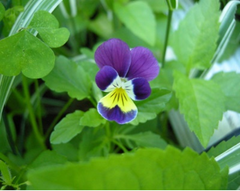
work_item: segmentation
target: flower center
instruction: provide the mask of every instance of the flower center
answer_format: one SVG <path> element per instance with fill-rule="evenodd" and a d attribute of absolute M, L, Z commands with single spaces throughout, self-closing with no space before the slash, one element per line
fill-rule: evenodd
<path fill-rule="evenodd" d="M 110 109 L 114 108 L 117 104 L 119 108 L 120 107 L 123 112 L 128 112 L 136 109 L 136 107 L 133 102 L 128 95 L 125 89 L 121 87 L 120 88 L 116 87 L 115 89 L 105 96 L 103 100 L 102 101 L 103 106 Z"/>

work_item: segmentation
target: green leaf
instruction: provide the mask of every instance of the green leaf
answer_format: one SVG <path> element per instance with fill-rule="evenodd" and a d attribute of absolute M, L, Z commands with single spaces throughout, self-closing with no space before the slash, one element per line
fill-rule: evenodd
<path fill-rule="evenodd" d="M 52 50 L 37 38 L 25 30 L 24 30 L 14 35 L 6 38 L 0 41 L 0 73 L 7 76 L 13 76 L 18 75 L 21 71 L 26 76 L 30 78 L 39 78 L 43 77 L 49 73 L 52 69 L 54 65 L 55 56 Z"/>
<path fill-rule="evenodd" d="M 133 154 L 115 155 L 110 156 L 107 158 L 99 158 L 91 160 L 89 163 L 69 164 L 54 167 L 50 167 L 28 172 L 27 177 L 33 189 L 65 189 L 76 190 L 85 189 L 83 190 L 91 189 L 96 190 L 100 189 L 123 190 L 139 189 L 155 190 L 153 189 L 161 190 L 168 189 L 173 190 L 178 189 L 182 190 L 187 189 L 199 189 L 226 189 L 227 173 L 226 171 L 221 172 L 219 167 L 213 159 L 209 159 L 206 154 L 199 155 L 190 149 L 188 148 L 182 152 L 172 147 L 168 147 L 165 151 L 153 148 L 144 149 L 140 149 Z"/>
<path fill-rule="evenodd" d="M 174 75 L 175 79 L 174 83 L 173 88 L 176 92 L 176 95 L 179 100 L 179 108 L 181 113 L 184 114 L 185 119 L 187 122 L 191 131 L 194 131 L 200 141 L 205 148 L 214 132 L 214 129 L 218 128 L 218 123 L 222 118 L 224 110 L 225 112 L 225 108 L 224 101 L 225 103 L 225 98 L 219 86 L 215 83 L 211 81 L 207 81 L 200 79 L 189 79 L 185 76 L 179 72 L 175 72 Z"/>
<path fill-rule="evenodd" d="M 40 36 L 45 43 L 54 48 L 59 47 L 66 43 L 70 35 L 69 31 L 65 28 L 59 28 L 59 24 L 57 20 L 53 15 L 46 11 L 40 10 L 34 14 L 34 15 L 29 26 L 29 28 L 33 28 L 38 31 Z"/>
<path fill-rule="evenodd" d="M 153 46 L 155 44 L 156 34 L 156 21 L 153 13 L 151 9 L 147 3 L 140 1 L 134 1 L 136 2 L 131 2 L 124 6 L 117 2 L 114 2 L 114 10 L 119 19 L 123 22 L 130 31 L 143 40 L 149 44 Z"/>
<path fill-rule="evenodd" d="M 145 132 L 143 132 L 136 134 L 128 134 L 118 135 L 114 136 L 114 138 L 119 139 L 119 138 L 123 140 L 126 145 L 131 149 L 133 149 L 137 147 L 153 147 L 163 149 L 167 146 L 167 144 L 160 136 L 149 131 Z"/>
<path fill-rule="evenodd" d="M 96 109 L 93 108 L 84 113 L 80 120 L 80 126 L 96 127 L 100 125 L 100 124 L 104 124 L 106 121 L 105 119 L 101 117 Z"/>
<path fill-rule="evenodd" d="M 226 109 L 238 112 L 240 112 L 240 98 L 239 100 L 240 94 L 240 88 L 239 84 L 240 80 L 240 74 L 235 72 L 230 72 L 226 73 L 222 72 L 219 72 L 212 77 L 212 80 L 218 84 L 220 86 L 226 97 Z"/>
<path fill-rule="evenodd" d="M 12 183 L 12 179 L 11 174 L 9 170 L 7 165 L 2 161 L 0 159 L 0 170 L 2 177 L 3 181 L 8 185 L 10 185 Z"/>
<path fill-rule="evenodd" d="M 88 97 L 89 95 L 91 83 L 90 82 L 88 74 L 85 71 L 81 66 L 63 56 L 59 56 L 58 58 L 57 56 L 56 63 L 54 68 L 50 73 L 50 74 L 43 78 L 43 79 L 48 87 L 52 90 L 56 91 L 57 92 L 66 92 L 68 93 L 70 97 L 75 98 L 79 100 L 81 100 Z"/>
<path fill-rule="evenodd" d="M 0 21 L 3 19 L 5 11 L 5 8 L 1 2 L 0 3 Z"/>
<path fill-rule="evenodd" d="M 107 137 L 103 128 L 102 129 L 98 129 L 96 130 L 92 128 L 85 128 L 82 133 L 82 139 L 79 145 L 79 160 L 84 161 L 94 157 L 106 156 L 109 154 L 110 146 L 110 141 Z"/>
<path fill-rule="evenodd" d="M 81 111 L 76 111 L 73 113 L 69 114 L 58 123 L 55 127 L 50 137 L 50 142 L 53 144 L 65 143 L 68 142 L 74 137 L 81 132 L 84 127 L 84 126 L 79 125 L 79 122 L 84 113 Z"/>
<path fill-rule="evenodd" d="M 179 61 L 186 66 L 188 72 L 193 68 L 204 69 L 210 67 L 210 62 L 215 52 L 217 39 L 218 39 L 219 25 L 219 18 L 220 14 L 219 7 L 219 0 L 201 0 L 200 2 L 195 4 L 190 10 L 185 17 L 180 23 L 178 30 L 173 34 L 171 43 L 175 53 Z"/>
<path fill-rule="evenodd" d="M 42 152 L 28 167 L 28 168 L 33 169 L 41 167 L 57 165 L 66 163 L 67 161 L 67 159 L 65 157 L 58 154 L 54 151 L 46 150 Z"/>
<path fill-rule="evenodd" d="M 136 101 L 135 103 L 138 109 L 138 114 L 136 118 L 130 123 L 133 125 L 137 125 L 137 124 L 146 122 L 148 120 L 154 119 L 157 115 L 160 112 L 166 109 L 166 104 L 170 99 L 172 95 L 173 94 L 169 91 L 164 89 L 153 88 L 151 94 L 146 100 L 140 101 Z"/>
<path fill-rule="evenodd" d="M 72 143 L 68 142 L 69 143 L 53 144 L 51 146 L 53 150 L 54 151 L 58 154 L 63 156 L 69 160 L 67 161 L 75 161 L 75 162 L 79 161 L 78 158 L 78 148 L 75 147 Z"/>

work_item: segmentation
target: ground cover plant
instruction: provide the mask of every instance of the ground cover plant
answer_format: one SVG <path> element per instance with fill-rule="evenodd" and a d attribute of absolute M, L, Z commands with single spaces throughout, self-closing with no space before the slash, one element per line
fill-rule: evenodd
<path fill-rule="evenodd" d="M 230 111 L 240 112 L 240 74 L 235 71 L 217 71 L 210 79 L 204 78 L 214 65 L 228 60 L 234 56 L 239 47 L 239 1 L 202 0 L 198 1 L 186 0 L 74 0 L 0 0 L 0 185 L 1 189 L 122 189 L 238 189 L 240 184 L 239 156 L 240 152 L 239 136 L 235 133 L 214 145 L 209 145 L 210 140 L 219 126 L 225 112 Z M 189 130 L 195 134 L 195 138 L 204 148 L 199 152 L 188 146 L 183 146 L 180 141 L 189 137 L 184 136 L 179 139 L 173 127 L 174 121 L 170 116 L 173 110 L 178 112 L 183 116 Z"/>

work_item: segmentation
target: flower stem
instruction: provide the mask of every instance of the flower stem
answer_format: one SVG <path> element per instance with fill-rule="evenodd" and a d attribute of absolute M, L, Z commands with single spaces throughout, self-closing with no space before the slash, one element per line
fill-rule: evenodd
<path fill-rule="evenodd" d="M 172 9 L 169 1 L 167 0 L 168 8 L 168 16 L 167 25 L 165 37 L 164 48 L 163 50 L 162 63 L 163 68 L 165 64 L 166 51 L 167 49 L 169 36 L 171 23 L 173 10 Z"/>
<path fill-rule="evenodd" d="M 45 141 L 50 135 L 50 134 L 52 131 L 54 127 L 59 120 L 62 116 L 63 114 L 68 108 L 72 103 L 74 100 L 73 98 L 69 99 L 68 101 L 61 110 L 58 114 L 54 119 L 52 123 L 50 125 L 50 127 L 49 127 L 45 136 Z"/>
<path fill-rule="evenodd" d="M 22 82 L 24 94 L 27 106 L 29 112 L 30 122 L 32 126 L 34 134 L 35 134 L 36 138 L 40 145 L 44 148 L 46 148 L 45 143 L 44 145 L 44 140 L 38 128 L 38 126 L 36 120 L 36 119 L 33 108 L 31 103 L 29 90 L 28 87 L 27 78 L 24 76 L 22 76 Z"/>
<path fill-rule="evenodd" d="M 124 153 L 128 153 L 128 151 L 123 144 L 122 144 L 118 141 L 113 139 L 112 142 L 118 146 L 118 147 L 122 149 Z"/>

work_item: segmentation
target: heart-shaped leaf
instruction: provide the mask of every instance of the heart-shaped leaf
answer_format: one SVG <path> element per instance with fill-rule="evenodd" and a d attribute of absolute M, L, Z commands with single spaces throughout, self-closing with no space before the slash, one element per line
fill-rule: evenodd
<path fill-rule="evenodd" d="M 59 47 L 66 43 L 68 39 L 70 34 L 68 30 L 65 28 L 59 28 L 59 24 L 57 20 L 53 15 L 46 11 L 41 10 L 37 12 L 36 12 L 29 26 L 31 28 L 33 28 L 38 31 L 40 36 L 45 43 L 54 48 Z"/>
<path fill-rule="evenodd" d="M 8 76 L 13 76 L 18 75 L 21 71 L 26 76 L 30 78 L 39 78 L 43 77 L 49 73 L 53 69 L 55 58 L 53 51 L 45 44 L 40 40 L 25 30 L 24 30 L 14 35 L 9 37 L 8 37 L 0 41 L 0 74 Z"/>

